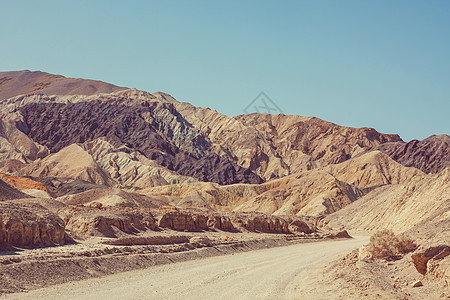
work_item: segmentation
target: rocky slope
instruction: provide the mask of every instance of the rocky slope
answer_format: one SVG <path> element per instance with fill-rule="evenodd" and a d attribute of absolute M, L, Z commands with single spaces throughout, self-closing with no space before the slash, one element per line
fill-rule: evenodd
<path fill-rule="evenodd" d="M 216 152 L 234 159 L 240 165 L 254 171 L 264 179 L 268 180 L 327 165 L 339 163 L 349 159 L 362 152 L 369 147 L 373 147 L 386 142 L 401 141 L 398 135 L 381 134 L 371 128 L 351 128 L 339 126 L 313 117 L 305 117 L 286 115 L 253 114 L 234 117 L 228 117 L 206 108 L 197 108 L 187 103 L 181 103 L 175 102 L 175 106 L 182 116 L 197 130 L 207 137 L 214 146 Z"/>
<path fill-rule="evenodd" d="M 406 183 L 417 177 L 424 175 L 423 172 L 413 167 L 406 167 L 396 162 L 387 155 L 379 151 L 371 151 L 357 157 L 338 164 L 329 165 L 324 168 L 326 170 L 338 179 L 356 186 L 361 189 L 374 187 L 383 185 L 392 184 Z"/>
<path fill-rule="evenodd" d="M 225 184 L 241 182 L 259 183 L 263 180 L 254 173 L 226 158 L 218 155 L 210 150 L 210 144 L 198 133 L 190 129 L 188 124 L 181 118 L 169 103 L 154 102 L 154 96 L 143 94 L 147 97 L 139 98 L 142 93 L 137 92 L 134 98 L 126 93 L 119 93 L 98 99 L 78 97 L 74 103 L 66 99 L 57 99 L 45 97 L 34 97 L 15 99 L 4 104 L 9 110 L 18 109 L 29 128 L 26 132 L 32 139 L 48 147 L 51 152 L 56 152 L 74 143 L 83 143 L 103 138 L 114 147 L 119 148 L 124 146 L 143 155 L 148 159 L 167 169 L 174 171 L 180 175 L 192 177 L 202 181 L 210 181 Z"/>
<path fill-rule="evenodd" d="M 441 223 L 440 227 L 432 226 L 423 233 L 428 236 L 421 239 L 431 238 L 434 235 L 445 231 L 450 225 L 450 167 L 437 174 L 419 176 L 406 183 L 393 185 L 384 186 L 373 191 L 339 211 L 327 216 L 323 221 L 333 227 L 345 226 L 347 228 L 369 230 L 391 229 L 395 232 L 401 233 L 422 226 L 428 226 L 430 222 L 437 223 Z"/>
<path fill-rule="evenodd" d="M 331 213 L 349 204 L 373 189 L 385 185 L 409 182 L 413 178 L 426 175 L 418 169 L 405 167 L 394 161 L 386 155 L 376 150 L 339 164 L 329 165 L 322 170 L 316 169 L 302 172 L 280 179 L 273 180 L 259 185 L 238 184 L 223 186 L 210 183 L 188 183 L 173 185 L 166 185 L 139 190 L 138 193 L 151 196 L 164 196 L 174 205 L 187 208 L 192 207 L 210 209 L 222 211 L 256 211 L 269 214 L 284 215 L 312 215 L 316 216 Z"/>
<path fill-rule="evenodd" d="M 421 141 L 417 140 L 413 140 L 407 143 L 401 142 L 386 143 L 375 147 L 374 149 L 382 151 L 398 162 L 405 166 L 417 168 L 427 173 L 435 173 L 439 172 L 447 167 L 450 167 L 450 136 L 446 135 L 439 135 L 437 136 L 432 136 Z"/>

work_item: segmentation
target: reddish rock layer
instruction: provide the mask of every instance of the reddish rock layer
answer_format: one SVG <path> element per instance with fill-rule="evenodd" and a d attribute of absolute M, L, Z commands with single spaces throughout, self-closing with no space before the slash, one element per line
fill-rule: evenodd
<path fill-rule="evenodd" d="M 41 190 L 47 193 L 49 193 L 49 192 L 46 186 L 40 182 L 32 180 L 33 179 L 28 178 L 3 174 L 0 173 L 0 179 L 1 179 L 7 183 L 19 189 L 34 189 Z"/>

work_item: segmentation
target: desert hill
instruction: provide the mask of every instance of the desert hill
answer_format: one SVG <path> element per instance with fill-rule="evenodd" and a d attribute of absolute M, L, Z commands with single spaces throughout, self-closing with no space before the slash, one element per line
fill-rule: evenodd
<path fill-rule="evenodd" d="M 103 93 L 109 93 L 120 90 L 125 89 L 125 88 L 99 81 L 76 78 L 69 78 L 59 75 L 55 75 L 43 72 L 37 71 L 21 70 L 23 71 L 0 72 L 0 100 L 7 99 L 16 96 L 26 94 L 32 94 L 41 93 L 51 95 L 89 95 Z"/>
<path fill-rule="evenodd" d="M 147 93 L 131 92 L 126 91 L 112 94 L 108 96 L 98 97 L 80 96 L 73 98 L 37 96 L 21 97 L 9 100 L 4 103 L 5 111 L 19 110 L 29 128 L 27 133 L 33 140 L 46 147 L 52 152 L 56 152 L 74 143 L 90 142 L 99 138 L 103 138 L 114 147 L 119 148 L 124 146 L 140 153 L 160 166 L 176 172 L 180 175 L 192 177 L 202 181 L 209 181 L 227 184 L 241 182 L 256 183 L 263 182 L 259 176 L 230 160 L 211 151 L 211 145 L 198 133 L 191 129 L 189 124 L 179 116 L 170 103 L 155 102 L 155 97 Z"/>
<path fill-rule="evenodd" d="M 399 233 L 407 231 L 425 224 L 429 222 L 436 222 L 445 220 L 445 227 L 436 228 L 434 233 L 429 231 L 427 235 L 431 235 L 446 231 L 450 228 L 450 168 L 445 168 L 441 173 L 418 176 L 402 184 L 387 185 L 379 188 L 373 191 L 339 211 L 327 216 L 324 221 L 331 226 L 335 227 L 344 226 L 348 228 L 367 230 L 372 230 L 389 229 Z"/>
<path fill-rule="evenodd" d="M 328 165 L 324 169 L 328 171 L 339 180 L 352 184 L 362 189 L 389 184 L 393 184 L 406 183 L 412 180 L 413 178 L 422 176 L 424 173 L 418 169 L 411 167 L 406 167 L 395 161 L 385 154 L 379 151 L 371 151 L 339 164 Z"/>

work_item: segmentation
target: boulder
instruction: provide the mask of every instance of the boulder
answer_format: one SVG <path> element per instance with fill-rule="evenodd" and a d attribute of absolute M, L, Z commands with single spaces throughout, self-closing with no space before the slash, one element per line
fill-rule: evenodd
<path fill-rule="evenodd" d="M 412 288 L 413 287 L 419 287 L 423 286 L 423 283 L 419 280 L 417 280 L 411 283 Z"/>
<path fill-rule="evenodd" d="M 188 241 L 192 244 L 196 243 L 200 244 L 204 244 L 207 245 L 211 244 L 211 240 L 207 237 L 193 237 Z"/>
<path fill-rule="evenodd" d="M 312 231 L 310 227 L 303 221 L 296 219 L 298 220 L 293 220 L 293 221 L 289 223 L 289 231 L 293 233 L 297 233 L 301 232 L 308 233 L 312 233 Z"/>
<path fill-rule="evenodd" d="M 368 248 L 363 246 L 359 248 L 358 255 L 358 259 L 362 261 L 366 261 L 372 259 L 372 255 L 368 249 L 366 249 Z"/>
<path fill-rule="evenodd" d="M 427 272 L 427 265 L 428 261 L 432 259 L 434 260 L 438 260 L 450 255 L 450 246 L 444 245 L 438 245 L 440 246 L 430 247 L 423 251 L 415 253 L 411 256 L 415 267 L 418 272 L 424 276 Z"/>

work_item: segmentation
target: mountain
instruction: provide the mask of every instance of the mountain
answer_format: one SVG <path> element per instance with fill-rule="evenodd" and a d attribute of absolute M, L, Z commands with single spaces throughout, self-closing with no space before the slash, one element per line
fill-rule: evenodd
<path fill-rule="evenodd" d="M 382 134 L 371 128 L 352 128 L 340 126 L 314 117 L 306 117 L 278 114 L 280 115 L 258 114 L 242 115 L 235 117 L 228 117 L 207 108 L 197 108 L 187 103 L 175 103 L 174 105 L 180 113 L 196 130 L 204 135 L 213 145 L 216 152 L 235 160 L 238 164 L 255 172 L 266 180 L 278 178 L 299 172 L 342 162 L 354 157 L 368 149 L 387 142 L 402 141 L 398 135 Z"/>
<path fill-rule="evenodd" d="M 395 184 L 406 183 L 417 177 L 424 175 L 422 171 L 413 167 L 406 167 L 395 161 L 387 155 L 377 150 L 368 152 L 339 164 L 329 165 L 324 168 L 332 174 L 338 179 L 356 186 L 361 189 L 390 184 Z"/>
<path fill-rule="evenodd" d="M 55 153 L 66 147 L 75 143 L 91 142 L 97 139 L 102 138 L 121 152 L 134 151 L 155 162 L 160 166 L 176 172 L 181 175 L 195 178 L 202 181 L 210 181 L 225 184 L 241 182 L 258 183 L 263 181 L 258 175 L 228 159 L 213 152 L 210 143 L 204 139 L 202 135 L 191 129 L 189 124 L 180 116 L 170 103 L 164 103 L 160 101 L 153 95 L 133 90 L 124 91 L 101 96 L 76 96 L 72 97 L 37 95 L 16 97 L 3 102 L 3 111 L 10 115 L 16 115 L 16 124 L 23 118 L 25 125 L 22 130 L 34 141 Z"/>
<path fill-rule="evenodd" d="M 450 166 L 450 136 L 442 134 L 444 135 L 431 136 L 423 140 L 413 140 L 407 143 L 398 141 L 399 142 L 391 142 L 376 146 L 373 150 L 378 150 L 384 152 L 396 161 L 406 166 L 417 168 L 427 173 L 437 173 Z"/>

